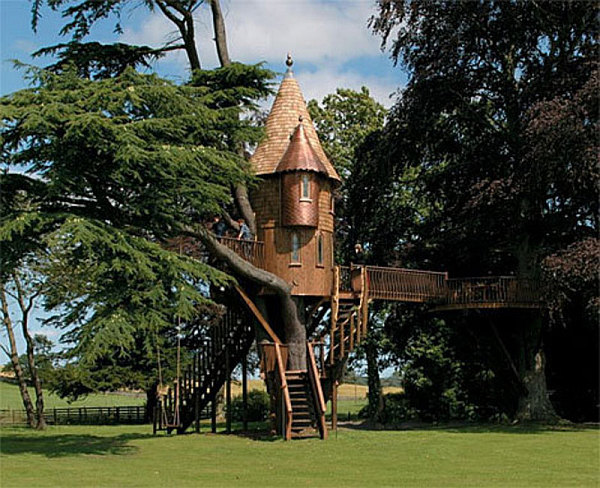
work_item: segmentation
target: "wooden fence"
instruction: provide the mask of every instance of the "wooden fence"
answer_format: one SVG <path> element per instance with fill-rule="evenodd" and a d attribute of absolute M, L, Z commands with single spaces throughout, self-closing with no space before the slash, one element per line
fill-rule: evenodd
<path fill-rule="evenodd" d="M 367 266 L 367 273 L 369 298 L 387 300 L 395 300 L 415 302 L 423 302 L 438 299 L 445 295 L 445 288 L 447 277 L 446 273 L 397 268 Z"/>
<path fill-rule="evenodd" d="M 458 307 L 469 306 L 478 307 L 484 305 L 500 307 L 509 304 L 513 305 L 537 307 L 540 303 L 540 293 L 538 283 L 528 280 L 511 277 L 478 277 L 474 278 L 447 279 L 447 293 L 445 303 L 447 307 Z"/>
<path fill-rule="evenodd" d="M 87 424 L 92 425 L 123 424 L 141 424 L 150 423 L 152 419 L 147 418 L 144 406 L 117 406 L 113 407 L 69 407 L 46 409 L 44 415 L 47 424 L 56 425 L 72 424 L 81 425 Z M 27 423 L 26 418 L 26 412 L 23 410 L 4 409 L 0 411 L 0 425 L 24 425 Z"/>
<path fill-rule="evenodd" d="M 239 239 L 227 237 L 218 238 L 219 242 L 233 251 L 241 257 L 257 267 L 264 268 L 264 242 L 260 241 Z"/>

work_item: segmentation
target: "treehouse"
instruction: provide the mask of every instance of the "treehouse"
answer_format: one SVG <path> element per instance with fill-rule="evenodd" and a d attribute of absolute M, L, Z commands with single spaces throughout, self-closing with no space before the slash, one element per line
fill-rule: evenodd
<path fill-rule="evenodd" d="M 326 400 L 332 399 L 333 425 L 336 421 L 336 386 L 349 355 L 362 341 L 368 330 L 369 304 L 375 300 L 428 303 L 433 313 L 442 313 L 453 310 L 514 308 L 531 309 L 540 308 L 539 293 L 535 283 L 513 277 L 451 278 L 443 272 L 372 266 L 339 266 L 334 261 L 334 192 L 341 180 L 323 150 L 311 120 L 299 86 L 291 71 L 292 61 L 288 55 L 288 67 L 266 122 L 266 136 L 250 159 L 259 181 L 251 197 L 256 215 L 257 240 L 247 241 L 221 237 L 221 242 L 251 264 L 276 275 L 292 286 L 291 294 L 306 317 L 306 368 L 290 370 L 287 345 L 283 342 L 277 303 L 269 289 L 257 292 L 267 306 L 259 307 L 241 286 L 237 288 L 237 300 L 229 303 L 227 312 L 219 324 L 204 330 L 204 343 L 193 355 L 192 363 L 182 372 L 182 377 L 168 393 L 155 417 L 155 429 L 183 431 L 194 423 L 199 431 L 199 421 L 209 404 L 213 428 L 216 429 L 216 401 L 218 393 L 225 383 L 227 402 L 230 397 L 230 379 L 233 369 L 241 362 L 245 377 L 246 354 L 258 335 L 269 338 L 260 343 L 261 375 L 265 378 L 271 397 L 273 427 L 286 439 L 309 435 L 328 436 L 325 421 Z M 176 423 L 169 423 L 168 417 L 178 419 Z"/>
<path fill-rule="evenodd" d="M 266 136 L 253 155 L 251 162 L 261 181 L 251 197 L 256 215 L 258 241 L 264 242 L 264 268 L 282 278 L 293 285 L 292 294 L 310 299 L 331 296 L 334 264 L 333 259 L 334 204 L 333 191 L 340 182 L 339 177 L 323 150 L 311 120 L 299 86 L 292 73 L 290 59 L 288 59 L 288 69 L 282 82 L 266 123 Z"/>

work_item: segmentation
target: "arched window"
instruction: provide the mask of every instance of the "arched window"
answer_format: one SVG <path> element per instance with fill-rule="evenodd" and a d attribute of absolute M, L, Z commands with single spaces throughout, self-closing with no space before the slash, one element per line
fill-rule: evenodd
<path fill-rule="evenodd" d="M 311 199 L 310 190 L 310 178 L 308 174 L 303 174 L 301 178 L 301 199 L 304 200 L 309 200 Z"/>
<path fill-rule="evenodd" d="M 331 195 L 330 202 L 330 211 L 333 215 L 335 212 L 335 199 L 334 195 Z"/>
<path fill-rule="evenodd" d="M 291 263 L 296 264 L 297 264 L 301 263 L 300 252 L 300 243 L 299 238 L 297 233 L 293 233 L 291 237 Z"/>
<path fill-rule="evenodd" d="M 324 257 L 323 246 L 323 238 L 322 234 L 319 233 L 317 237 L 317 266 L 323 266 Z"/>

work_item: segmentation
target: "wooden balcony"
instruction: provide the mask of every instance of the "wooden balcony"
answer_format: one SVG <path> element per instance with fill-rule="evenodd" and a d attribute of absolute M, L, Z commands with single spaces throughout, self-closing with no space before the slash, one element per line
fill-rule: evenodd
<path fill-rule="evenodd" d="M 264 242 L 260 241 L 239 239 L 228 237 L 218 237 L 219 242 L 233 251 L 241 257 L 256 267 L 263 268 L 264 270 Z"/>
<path fill-rule="evenodd" d="M 439 310 L 487 308 L 540 308 L 540 292 L 538 283 L 530 280 L 520 279 L 513 277 L 501 277 L 481 277 L 450 279 L 446 282 L 446 295 L 440 305 L 435 308 Z"/>
<path fill-rule="evenodd" d="M 366 278 L 367 296 L 369 300 L 381 300 L 424 303 L 428 302 L 435 305 L 435 310 L 498 308 L 540 308 L 540 294 L 539 285 L 535 282 L 514 277 L 480 277 L 448 279 L 447 273 L 400 268 L 366 266 Z M 357 299 L 362 292 L 361 266 L 339 267 L 340 285 L 340 299 Z"/>
<path fill-rule="evenodd" d="M 434 300 L 444 295 L 447 277 L 447 273 L 398 268 L 376 267 L 368 266 L 367 271 L 369 298 L 374 299 L 413 302 L 425 302 Z"/>

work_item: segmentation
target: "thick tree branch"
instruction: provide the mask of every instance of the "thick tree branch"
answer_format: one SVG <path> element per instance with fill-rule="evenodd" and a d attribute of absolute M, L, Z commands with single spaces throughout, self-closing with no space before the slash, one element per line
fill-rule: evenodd
<path fill-rule="evenodd" d="M 228 51 L 227 41 L 224 20 L 220 4 L 220 0 L 209 0 L 212 14 L 214 32 L 215 36 L 214 40 L 215 40 L 217 52 L 221 66 L 227 66 L 231 64 L 231 60 Z"/>
<path fill-rule="evenodd" d="M 292 286 L 279 277 L 271 273 L 256 267 L 222 244 L 205 228 L 200 227 L 195 229 L 189 228 L 184 231 L 185 235 L 198 239 L 206 246 L 210 253 L 222 261 L 226 262 L 236 274 L 253 282 L 268 288 L 279 296 L 286 296 L 290 294 Z"/>

